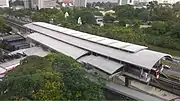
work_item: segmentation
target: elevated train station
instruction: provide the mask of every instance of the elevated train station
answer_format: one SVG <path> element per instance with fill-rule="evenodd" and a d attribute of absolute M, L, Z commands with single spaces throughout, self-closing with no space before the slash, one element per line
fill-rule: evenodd
<path fill-rule="evenodd" d="M 159 73 L 163 70 L 163 66 L 161 63 L 162 60 L 171 59 L 171 55 L 150 50 L 147 47 L 130 43 L 119 41 L 90 34 L 70 29 L 57 26 L 42 22 L 34 22 L 24 25 L 27 31 L 32 33 L 26 37 L 31 47 L 39 46 L 46 50 L 50 52 L 55 52 L 64 54 L 71 57 L 84 65 L 85 69 L 89 72 L 95 75 L 101 75 L 105 79 L 120 83 L 119 81 L 124 81 L 122 85 L 129 86 L 129 79 L 133 79 L 147 84 L 153 79 L 159 79 Z"/>

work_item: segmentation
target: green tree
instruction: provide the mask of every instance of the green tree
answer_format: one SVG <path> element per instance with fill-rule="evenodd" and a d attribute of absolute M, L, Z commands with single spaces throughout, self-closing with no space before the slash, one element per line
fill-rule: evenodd
<path fill-rule="evenodd" d="M 154 18 L 151 18 L 155 15 L 154 14 L 153 15 L 154 11 L 158 6 L 158 2 L 156 1 L 153 1 L 149 2 L 149 4 L 147 6 L 148 11 L 149 9 L 149 15 L 148 20 L 150 21 Z"/>
<path fill-rule="evenodd" d="M 152 27 L 150 28 L 148 28 L 147 33 L 153 34 L 156 35 L 164 35 L 169 31 L 169 27 L 170 28 L 168 23 L 163 21 L 157 21 L 152 23 Z"/>
<path fill-rule="evenodd" d="M 6 35 L 7 34 L 11 31 L 12 31 L 11 27 L 10 27 L 6 25 L 4 20 L 3 17 L 0 17 L 0 36 Z"/>
<path fill-rule="evenodd" d="M 105 14 L 104 18 L 104 22 L 109 23 L 111 23 L 115 21 L 115 19 L 112 15 L 107 13 L 108 14 Z"/>
<path fill-rule="evenodd" d="M 6 97 L 4 98 L 9 99 L 12 97 L 16 97 L 16 98 L 21 97 L 34 98 L 31 96 L 34 92 L 36 94 L 39 90 L 43 89 L 43 88 L 48 81 L 52 83 L 55 82 L 59 81 L 60 85 L 61 83 L 59 80 L 60 75 L 52 72 L 52 67 L 51 69 L 50 65 L 47 60 L 36 56 L 32 56 L 25 59 L 21 62 L 21 66 L 19 66 L 12 71 L 8 73 L 1 83 L 2 86 L 0 87 L 1 93 L 0 97 Z M 52 94 L 48 96 L 51 96 L 53 99 L 54 95 Z"/>
<path fill-rule="evenodd" d="M 63 22 L 64 20 L 65 22 L 65 17 L 63 13 L 63 12 L 60 11 L 56 13 L 51 15 L 51 19 L 53 19 L 55 24 L 59 24 Z"/>
<path fill-rule="evenodd" d="M 93 15 L 98 16 L 103 16 L 103 14 L 98 11 L 94 11 L 93 14 Z"/>
<path fill-rule="evenodd" d="M 162 7 L 162 6 L 158 8 L 157 9 L 155 12 L 157 16 L 157 20 L 164 21 L 174 20 L 175 22 L 176 18 L 176 17 L 173 10 L 171 10 L 173 9 L 168 6 Z"/>
<path fill-rule="evenodd" d="M 135 16 L 135 11 L 133 6 L 129 5 L 121 5 L 123 6 L 119 6 L 115 8 L 115 12 L 117 13 L 115 13 L 118 19 L 133 19 L 137 16 Z"/>
<path fill-rule="evenodd" d="M 85 24 L 96 24 L 95 18 L 93 14 L 91 12 L 83 11 L 84 12 L 80 12 L 82 13 L 78 16 L 81 17 L 82 23 Z"/>
<path fill-rule="evenodd" d="M 51 81 L 46 81 L 44 85 L 43 85 L 41 89 L 32 95 L 33 99 L 42 100 L 53 100 L 64 99 L 63 96 L 63 88 L 64 90 L 63 86 L 64 87 L 63 83 L 58 82 L 60 81 L 55 81 L 51 82 L 53 81 L 49 82 Z M 61 79 L 56 76 L 55 77 L 55 78 L 56 79 Z"/>
<path fill-rule="evenodd" d="M 104 98 L 103 94 L 102 85 L 91 81 L 87 78 L 86 72 L 83 69 L 81 65 L 71 58 L 61 54 L 60 55 L 52 54 L 43 58 L 36 56 L 32 56 L 28 57 L 22 61 L 21 60 L 21 65 L 16 68 L 8 73 L 0 84 L 0 98 L 3 99 L 19 98 L 23 98 L 25 97 L 29 99 L 46 100 L 70 99 L 102 99 Z"/>
<path fill-rule="evenodd" d="M 5 24 L 4 20 L 1 16 L 0 18 L 0 32 L 3 32 L 4 28 L 4 24 Z"/>
<path fill-rule="evenodd" d="M 51 61 L 54 70 L 59 73 L 62 74 L 62 79 L 64 83 L 65 88 L 66 90 L 64 91 L 65 95 L 65 98 L 70 99 L 76 99 L 76 100 L 80 99 L 93 100 L 97 99 L 99 100 L 104 98 L 102 88 L 101 89 L 102 85 L 101 84 L 97 84 L 91 81 L 87 78 L 87 73 L 83 70 L 82 66 L 73 59 L 69 57 L 62 55 L 56 55 L 52 54 L 47 57 L 49 61 Z"/>
<path fill-rule="evenodd" d="M 143 11 L 138 14 L 138 18 L 141 20 L 145 22 L 148 21 L 148 16 L 149 12 L 146 10 Z"/>
<path fill-rule="evenodd" d="M 176 23 L 172 26 L 171 31 L 171 35 L 173 35 L 173 37 L 178 38 L 180 38 L 180 23 L 178 23 L 180 22 Z"/>

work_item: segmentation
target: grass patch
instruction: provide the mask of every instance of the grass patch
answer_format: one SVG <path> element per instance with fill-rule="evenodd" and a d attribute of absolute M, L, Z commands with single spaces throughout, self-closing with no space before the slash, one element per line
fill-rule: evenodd
<path fill-rule="evenodd" d="M 180 57 L 180 51 L 179 50 L 175 50 L 167 48 L 158 47 L 156 46 L 148 45 L 149 49 L 156 51 L 157 51 L 169 54 L 173 56 L 177 56 Z"/>

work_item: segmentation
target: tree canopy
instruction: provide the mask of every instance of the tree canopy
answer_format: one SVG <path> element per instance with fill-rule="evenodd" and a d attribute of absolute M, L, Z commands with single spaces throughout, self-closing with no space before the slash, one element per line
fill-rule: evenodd
<path fill-rule="evenodd" d="M 2 36 L 8 33 L 12 30 L 11 27 L 10 27 L 6 25 L 4 20 L 3 17 L 0 16 L 0 36 Z"/>
<path fill-rule="evenodd" d="M 44 100 L 71 99 L 77 99 L 75 100 L 82 99 L 102 99 L 104 98 L 102 86 L 101 85 L 91 81 L 88 79 L 84 70 L 81 65 L 71 58 L 63 55 L 62 54 L 58 55 L 54 54 L 52 54 L 43 58 L 35 56 L 32 56 L 28 57 L 22 61 L 21 60 L 21 65 L 16 68 L 8 73 L 0 84 L 1 84 L 0 89 L 1 93 L 0 98 L 7 99 L 20 98 L 24 98 L 40 100 L 44 99 Z"/>

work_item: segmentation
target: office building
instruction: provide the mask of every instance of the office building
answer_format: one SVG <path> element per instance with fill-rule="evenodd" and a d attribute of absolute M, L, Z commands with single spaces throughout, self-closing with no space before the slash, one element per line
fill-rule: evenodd
<path fill-rule="evenodd" d="M 118 0 L 118 4 L 120 5 L 124 5 L 129 4 L 130 5 L 134 5 L 134 0 Z"/>
<path fill-rule="evenodd" d="M 160 4 L 165 3 L 169 4 L 173 4 L 177 2 L 179 0 L 138 0 L 138 2 L 147 2 L 156 1 Z"/>
<path fill-rule="evenodd" d="M 156 1 L 160 4 L 166 3 L 169 4 L 173 4 L 177 2 L 177 0 L 118 0 L 118 4 L 121 5 L 127 5 L 125 4 L 134 5 L 140 3 L 148 3 L 152 1 Z"/>
<path fill-rule="evenodd" d="M 173 4 L 175 3 L 175 0 L 157 0 L 159 4 L 160 3 L 164 3 Z"/>
<path fill-rule="evenodd" d="M 31 2 L 31 0 L 23 0 L 24 4 L 24 8 L 27 9 L 27 8 L 31 8 L 31 4 L 30 6 Z"/>
<path fill-rule="evenodd" d="M 87 1 L 88 0 L 73 0 L 73 5 L 76 7 L 86 7 Z"/>
<path fill-rule="evenodd" d="M 51 8 L 56 7 L 56 1 L 58 0 L 31 0 L 31 2 L 32 8 L 36 8 L 34 9 L 39 8 L 37 9 L 46 8 Z"/>
<path fill-rule="evenodd" d="M 1 8 L 8 7 L 9 7 L 9 0 L 0 0 L 0 6 Z"/>

